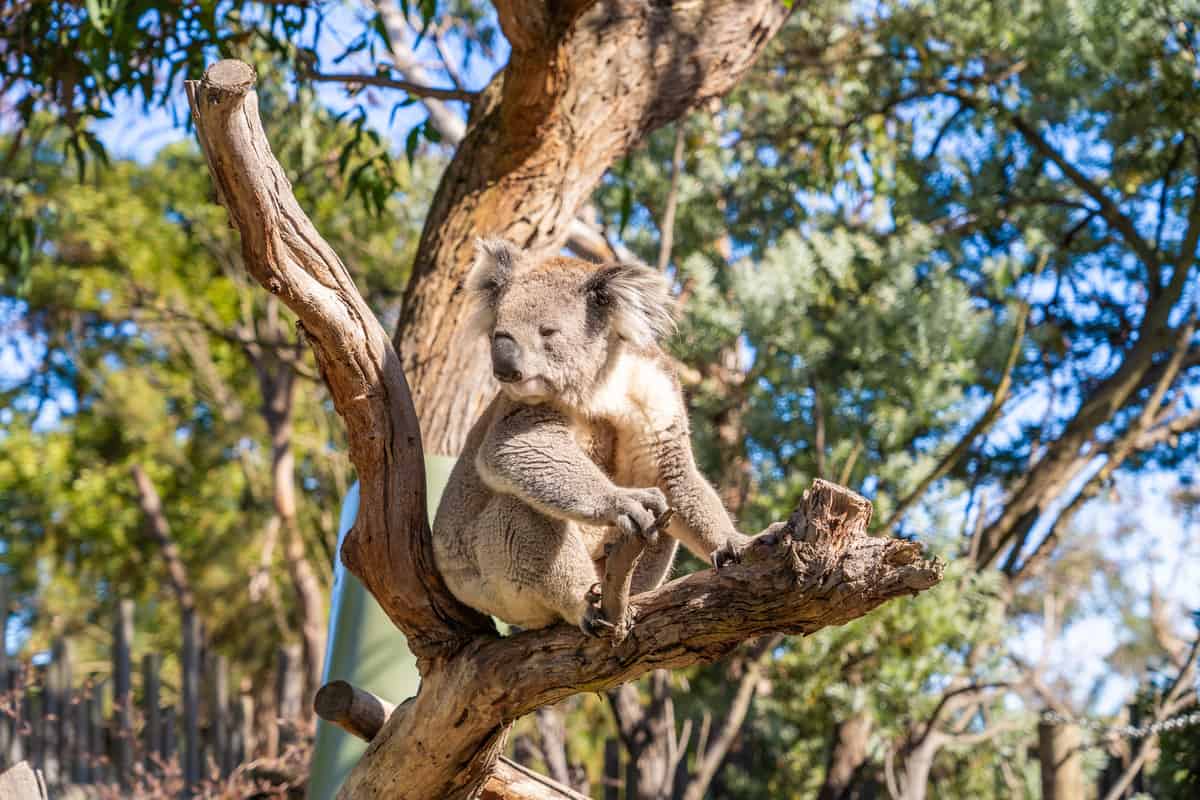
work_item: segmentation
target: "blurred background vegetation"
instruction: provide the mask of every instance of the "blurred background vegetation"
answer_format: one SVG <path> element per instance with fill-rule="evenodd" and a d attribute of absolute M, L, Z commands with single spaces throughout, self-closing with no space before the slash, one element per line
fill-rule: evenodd
<path fill-rule="evenodd" d="M 669 271 L 683 304 L 680 332 L 671 344 L 686 385 L 701 463 L 747 531 L 787 516 L 814 476 L 841 482 L 873 499 L 877 534 L 917 537 L 951 564 L 942 587 L 816 637 L 760 641 L 725 662 L 649 680 L 606 697 L 580 697 L 518 725 L 515 755 L 601 795 L 606 738 L 620 739 L 641 797 L 804 798 L 1039 797 L 1038 715 L 1047 710 L 1085 723 L 1087 797 L 1194 798 L 1200 790 L 1200 724 L 1135 738 L 1107 727 L 1170 718 L 1194 709 L 1200 574 L 1198 447 L 1200 443 L 1200 268 L 1200 8 L 1186 0 L 1116 0 L 848 2 L 803 2 L 748 76 L 729 96 L 655 133 L 609 172 L 586 211 L 610 244 Z M 303 643 L 309 681 L 318 680 L 340 502 L 353 478 L 340 423 L 288 312 L 251 285 L 189 129 L 179 81 L 220 55 L 255 63 L 266 132 L 302 203 L 387 327 L 394 327 L 425 215 L 458 137 L 445 111 L 465 122 L 467 103 L 450 100 L 439 113 L 399 87 L 405 79 L 478 92 L 508 53 L 487 3 L 373 2 L 6 2 L 0 73 L 0 567 L 15 587 L 4 647 L 28 659 L 69 635 L 82 662 L 105 670 L 114 604 L 135 598 L 139 648 L 178 652 L 180 599 L 190 597 L 212 643 L 254 687 L 268 687 L 278 645 Z M 168 537 L 157 536 L 139 469 L 160 500 Z M 383 24 L 387 12 L 407 20 L 401 32 Z"/>

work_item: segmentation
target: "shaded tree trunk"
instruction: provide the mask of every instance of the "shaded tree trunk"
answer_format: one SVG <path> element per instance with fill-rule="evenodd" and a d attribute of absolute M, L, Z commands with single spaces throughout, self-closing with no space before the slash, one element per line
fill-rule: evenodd
<path fill-rule="evenodd" d="M 395 339 L 410 381 L 426 448 L 438 454 L 457 454 L 468 430 L 493 391 L 488 360 L 483 357 L 482 344 L 467 347 L 459 334 L 467 312 L 461 300 L 461 281 L 473 258 L 475 236 L 503 235 L 540 256 L 562 247 L 577 213 L 609 166 L 641 141 L 645 135 L 734 86 L 786 18 L 789 8 L 776 0 L 653 3 L 619 0 L 601 3 L 576 0 L 554 4 L 517 0 L 496 3 L 501 26 L 513 49 L 509 63 L 477 101 L 466 136 L 441 181 L 428 216 L 405 297 L 405 309 Z"/>
<path fill-rule="evenodd" d="M 868 712 L 861 711 L 835 725 L 833 744 L 829 759 L 826 776 L 818 795 L 818 800 L 840 800 L 846 796 L 858 771 L 867 760 L 870 736 L 874 721 Z"/>
<path fill-rule="evenodd" d="M 672 797 L 675 772 L 679 754 L 671 752 L 676 741 L 674 711 L 670 691 L 670 674 L 664 670 L 656 670 L 649 680 L 650 701 L 643 707 L 635 684 L 624 684 L 609 692 L 608 698 L 616 719 L 620 736 L 628 755 L 625 797 L 629 800 L 668 800 Z"/>

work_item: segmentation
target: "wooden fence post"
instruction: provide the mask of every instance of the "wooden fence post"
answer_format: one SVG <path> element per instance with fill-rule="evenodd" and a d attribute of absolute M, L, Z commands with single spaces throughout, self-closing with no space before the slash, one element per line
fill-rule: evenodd
<path fill-rule="evenodd" d="M 116 775 L 119 784 L 126 789 L 130 788 L 132 779 L 133 749 L 131 651 L 132 647 L 134 606 L 132 599 L 119 600 L 114 628 L 113 652 L 113 712 L 115 723 L 115 742 L 114 755 Z"/>
<path fill-rule="evenodd" d="M 22 715 L 22 694 L 21 687 L 23 680 L 21 668 L 18 664 L 8 664 L 6 671 L 7 676 L 5 685 L 9 688 L 6 698 L 7 712 L 5 716 L 7 720 L 9 738 L 6 749 L 0 752 L 0 758 L 5 759 L 7 765 L 10 766 L 22 760 L 25 755 L 22 745 L 21 728 L 24 717 Z"/>
<path fill-rule="evenodd" d="M 108 783 L 109 765 L 108 746 L 103 715 L 103 695 L 105 682 L 93 674 L 91 689 L 87 700 L 88 732 L 89 751 L 91 755 L 90 763 L 91 783 Z"/>
<path fill-rule="evenodd" d="M 144 721 L 143 736 L 144 761 L 147 772 L 157 774 L 160 770 L 160 760 L 162 756 L 162 729 L 160 711 L 160 679 L 161 657 L 153 653 L 146 653 L 142 659 L 142 700 Z"/>
<path fill-rule="evenodd" d="M 70 741 L 68 720 L 71 677 L 71 661 L 69 644 L 63 639 L 57 636 L 51 644 L 51 660 L 46 669 L 44 691 L 45 735 L 43 772 L 50 786 L 69 781 L 68 765 L 69 761 Z"/>
<path fill-rule="evenodd" d="M 620 761 L 620 748 L 618 740 L 613 737 L 607 737 L 604 744 L 604 754 L 603 791 L 604 800 L 618 800 L 620 795 L 621 780 Z"/>
<path fill-rule="evenodd" d="M 16 734 L 16 725 L 15 684 L 10 680 L 11 676 L 5 644 L 10 603 L 11 577 L 8 573 L 1 573 L 0 578 L 0 770 L 17 762 L 12 757 L 13 742 Z"/>
<path fill-rule="evenodd" d="M 222 776 L 227 775 L 230 768 L 228 764 L 229 730 L 227 707 L 228 685 L 228 662 L 224 657 L 210 652 L 206 661 L 208 731 L 209 757 Z"/>
<path fill-rule="evenodd" d="M 46 674 L 47 670 L 45 665 L 36 665 L 33 670 L 33 680 L 24 688 L 28 702 L 28 711 L 25 715 L 29 728 L 28 752 L 31 765 L 40 771 L 44 767 L 45 761 L 46 727 Z"/>
<path fill-rule="evenodd" d="M 85 682 L 74 693 L 72 723 L 74 727 L 74 740 L 75 744 L 72 774 L 72 780 L 78 784 L 87 784 L 91 781 L 90 764 L 91 757 L 89 734 L 89 720 L 88 687 Z"/>
<path fill-rule="evenodd" d="M 178 726 L 176 708 L 167 705 L 162 711 L 162 756 L 164 764 L 170 764 L 177 756 Z"/>
<path fill-rule="evenodd" d="M 201 754 L 199 708 L 200 663 L 199 659 L 200 643 L 199 625 L 193 609 L 186 607 L 183 611 L 183 640 L 181 670 L 181 688 L 183 711 L 183 762 L 182 769 L 185 788 L 189 791 L 195 787 L 201 777 Z"/>
<path fill-rule="evenodd" d="M 281 750 L 295 740 L 295 724 L 300 716 L 303 690 L 303 679 L 301 669 L 301 646 L 297 644 L 289 644 L 279 648 L 276 693 L 276 707 L 281 726 L 280 745 Z"/>
<path fill-rule="evenodd" d="M 256 750 L 255 723 L 255 714 L 253 690 L 253 683 L 248 677 L 244 677 L 241 682 L 238 702 L 239 710 L 239 740 L 238 762 L 249 760 L 254 754 Z"/>

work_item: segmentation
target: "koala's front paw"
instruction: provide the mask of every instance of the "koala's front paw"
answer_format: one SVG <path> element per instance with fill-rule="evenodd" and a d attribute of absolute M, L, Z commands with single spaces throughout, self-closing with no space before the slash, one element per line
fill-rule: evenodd
<path fill-rule="evenodd" d="M 619 489 L 612 501 L 611 521 L 625 536 L 640 535 L 651 541 L 656 537 L 660 524 L 669 510 L 666 498 L 658 488 L 647 489 Z"/>
<path fill-rule="evenodd" d="M 710 554 L 710 560 L 715 570 L 719 570 L 730 564 L 741 563 L 744 553 L 755 539 L 740 534 L 735 538 L 731 537 L 720 547 Z"/>

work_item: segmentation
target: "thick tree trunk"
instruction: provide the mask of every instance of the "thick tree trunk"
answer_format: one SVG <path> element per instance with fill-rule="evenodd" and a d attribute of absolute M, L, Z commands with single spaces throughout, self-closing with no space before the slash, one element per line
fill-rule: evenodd
<path fill-rule="evenodd" d="M 833 744 L 829 760 L 826 776 L 818 795 L 818 800 L 841 800 L 849 790 L 859 769 L 867 760 L 872 722 L 871 716 L 865 712 L 859 712 L 840 722 L 835 727 Z"/>
<path fill-rule="evenodd" d="M 630 609 L 634 632 L 618 647 L 562 625 L 499 639 L 485 618 L 458 603 L 447 591 L 432 563 L 420 431 L 397 355 L 342 265 L 298 206 L 280 167 L 271 154 L 257 112 L 253 69 L 239 62 L 221 61 L 207 70 L 204 81 L 187 83 L 193 118 L 219 196 L 241 236 L 244 261 L 251 274 L 298 315 L 337 410 L 347 424 L 350 452 L 362 484 L 358 519 L 343 548 L 343 558 L 407 637 L 423 674 L 420 691 L 394 711 L 342 788 L 341 797 L 461 798 L 476 795 L 495 769 L 511 722 L 527 713 L 581 691 L 604 691 L 655 669 L 677 668 L 722 657 L 745 640 L 773 633 L 809 633 L 862 616 L 885 601 L 927 589 L 942 579 L 942 565 L 922 559 L 916 543 L 866 536 L 871 503 L 849 491 L 818 480 L 790 519 L 749 544 L 740 563 L 682 578 L 636 598 Z"/>
<path fill-rule="evenodd" d="M 562 248 L 578 211 L 610 165 L 639 143 L 646 134 L 734 86 L 785 20 L 789 9 L 779 0 L 679 0 L 651 3 L 641 0 L 575 1 L 549 4 L 523 0 L 496 3 L 502 27 L 513 48 L 510 62 L 476 104 L 468 132 L 442 179 L 427 219 L 405 298 L 405 309 L 395 339 L 410 381 L 426 447 L 436 454 L 457 454 L 469 428 L 494 390 L 481 342 L 469 347 L 460 335 L 466 312 L 459 285 L 473 257 L 475 237 L 500 234 L 540 255 Z"/>
<path fill-rule="evenodd" d="M 1038 726 L 1039 756 L 1043 800 L 1083 800 L 1086 796 L 1082 757 L 1082 744 L 1078 727 L 1042 721 Z"/>
<path fill-rule="evenodd" d="M 926 800 L 929 778 L 934 759 L 942 744 L 941 736 L 935 731 L 926 736 L 924 740 L 907 751 L 899 778 L 899 793 L 895 800 Z"/>
<path fill-rule="evenodd" d="M 656 670 L 650 680 L 650 702 L 643 707 L 635 684 L 624 684 L 609 692 L 608 699 L 617 722 L 619 734 L 628 755 L 626 798 L 630 800 L 669 800 L 672 796 L 677 754 L 672 752 L 672 745 L 675 741 L 675 724 L 673 704 L 670 692 L 670 676 L 666 670 Z"/>

